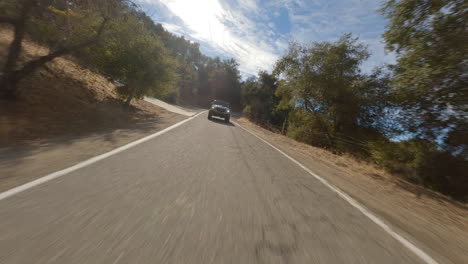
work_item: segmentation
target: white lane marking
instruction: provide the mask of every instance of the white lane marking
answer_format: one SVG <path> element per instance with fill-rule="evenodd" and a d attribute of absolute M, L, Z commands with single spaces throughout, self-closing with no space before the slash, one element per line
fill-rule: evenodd
<path fill-rule="evenodd" d="M 203 111 L 199 113 L 162 130 L 150 135 L 122 146 L 110 151 L 83 161 L 77 164 L 62 170 L 57 171 L 32 181 L 0 193 L 0 200 L 2 200 L 31 188 L 57 178 L 65 175 L 69 173 L 92 164 L 116 154 L 126 150 L 163 134 L 191 120 L 195 118 L 206 111 Z"/>
<path fill-rule="evenodd" d="M 283 155 L 303 169 L 314 177 L 341 197 L 367 217 L 372 221 L 383 229 L 395 239 L 402 244 L 425 262 L 429 264 L 437 264 L 439 263 L 426 253 L 411 242 L 395 231 L 378 217 L 371 212 L 364 206 L 359 203 L 337 187 L 327 181 L 327 180 L 316 174 L 296 160 L 281 150 L 259 136 L 253 132 L 237 123 L 238 122 L 232 122 L 236 125 L 248 132 L 262 141 Z"/>

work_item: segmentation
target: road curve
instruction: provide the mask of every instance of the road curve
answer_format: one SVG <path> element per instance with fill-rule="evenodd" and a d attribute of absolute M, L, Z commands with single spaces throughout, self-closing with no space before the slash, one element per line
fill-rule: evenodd
<path fill-rule="evenodd" d="M 83 168 L 0 201 L 0 263 L 110 263 L 363 263 L 421 263 L 420 259 L 345 201 L 298 166 L 252 135 L 232 124 L 207 120 L 205 113 L 158 137 Z"/>

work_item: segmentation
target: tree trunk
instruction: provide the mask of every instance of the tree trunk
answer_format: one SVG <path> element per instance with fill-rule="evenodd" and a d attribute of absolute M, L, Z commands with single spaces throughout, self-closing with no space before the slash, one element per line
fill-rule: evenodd
<path fill-rule="evenodd" d="M 0 81 L 0 96 L 6 98 L 16 98 L 16 87 L 15 83 L 13 79 L 13 74 L 15 70 L 16 64 L 21 52 L 22 48 L 22 43 L 25 33 L 26 29 L 26 25 L 33 3 L 34 5 L 35 0 L 30 0 L 24 2 L 21 8 L 19 18 L 15 19 L 10 19 L 9 23 L 14 27 L 14 38 L 9 47 L 7 59 L 4 65 L 2 77 Z"/>
<path fill-rule="evenodd" d="M 288 119 L 288 117 L 286 116 L 283 122 L 282 127 L 281 133 L 284 135 L 285 133 L 286 126 Z"/>
<path fill-rule="evenodd" d="M 14 70 L 19 53 L 21 50 L 21 41 L 24 36 L 25 25 L 23 25 L 23 30 L 21 38 L 18 43 L 19 50 L 17 55 L 12 60 L 10 68 L 8 64 L 6 64 L 1 84 L 2 90 L 2 96 L 7 97 L 14 98 L 16 94 L 17 86 L 20 80 L 27 76 L 31 74 L 46 63 L 56 58 L 64 55 L 69 54 L 80 49 L 90 46 L 99 42 L 105 26 L 108 20 L 107 18 L 104 18 L 99 28 L 95 37 L 72 46 L 63 47 L 45 56 L 40 57 L 25 64 L 22 68 L 18 70 Z M 8 58 L 12 57 L 10 53 Z"/>

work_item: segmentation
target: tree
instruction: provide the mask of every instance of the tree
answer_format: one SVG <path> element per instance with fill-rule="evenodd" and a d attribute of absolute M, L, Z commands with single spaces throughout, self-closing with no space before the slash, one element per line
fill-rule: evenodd
<path fill-rule="evenodd" d="M 178 70 L 177 68 L 178 77 L 177 84 L 179 99 L 184 102 L 193 102 L 194 97 L 196 93 L 197 84 L 198 82 L 198 75 L 195 67 L 184 59 L 179 57 Z"/>
<path fill-rule="evenodd" d="M 236 107 L 240 105 L 240 74 L 238 68 L 239 65 L 235 59 L 228 59 L 222 60 L 218 57 L 213 58 L 205 58 L 203 63 L 198 66 L 198 78 L 199 82 L 198 89 L 198 95 L 201 99 L 201 103 L 206 105 L 210 101 L 214 99 L 219 99 L 229 101 L 232 107 Z"/>
<path fill-rule="evenodd" d="M 220 65 L 218 73 L 220 73 L 223 81 L 222 84 L 216 87 L 216 94 L 218 98 L 224 99 L 230 102 L 233 107 L 240 106 L 240 88 L 241 90 L 240 82 L 240 78 L 241 78 L 239 70 L 238 71 L 239 63 L 235 59 L 231 58 L 222 61 Z"/>
<path fill-rule="evenodd" d="M 156 95 L 174 101 L 180 99 L 187 102 L 204 104 L 216 97 L 231 101 L 235 106 L 240 100 L 240 76 L 237 62 L 232 59 L 209 58 L 200 52 L 199 44 L 166 31 L 160 24 L 155 24 L 150 17 L 131 1 L 127 0 L 5 0 L 0 2 L 0 23 L 12 25 L 15 35 L 10 47 L 0 78 L 0 97 L 16 98 L 19 81 L 56 57 L 72 54 L 82 62 L 119 84 L 118 91 L 129 105 L 133 98 L 138 98 L 146 94 Z M 22 43 L 26 34 L 35 41 L 50 48 L 49 54 L 25 62 L 20 58 Z"/>
<path fill-rule="evenodd" d="M 121 1 L 115 0 L 85 1 L 79 1 L 73 2 L 66 0 L 62 1 L 44 0 L 23 0 L 19 1 L 5 1 L 0 15 L 0 23 L 12 25 L 14 33 L 14 38 L 9 47 L 7 56 L 0 81 L 0 96 L 8 98 L 16 98 L 18 81 L 31 74 L 40 67 L 55 58 L 78 51 L 79 50 L 94 45 L 99 42 L 110 17 L 113 6 L 121 4 Z M 31 60 L 19 66 L 19 59 L 22 49 L 22 45 L 26 32 L 42 34 L 44 30 L 49 31 L 44 36 L 51 37 L 48 39 L 50 50 L 48 54 Z"/>
<path fill-rule="evenodd" d="M 137 11 L 137 16 L 146 29 L 156 35 L 162 40 L 172 56 L 176 58 L 178 62 L 177 73 L 177 99 L 184 102 L 196 103 L 206 106 L 209 102 L 215 98 L 223 99 L 229 101 L 235 106 L 239 104 L 240 100 L 240 75 L 238 69 L 238 63 L 232 59 L 228 59 L 222 60 L 218 57 L 212 58 L 205 56 L 201 53 L 199 44 L 186 39 L 182 36 L 176 36 L 165 30 L 160 24 L 155 24 L 143 11 Z"/>
<path fill-rule="evenodd" d="M 295 111 L 296 116 L 306 113 L 313 116 L 312 118 L 298 118 L 294 120 L 308 120 L 314 123 L 313 127 L 320 130 L 329 147 L 336 148 L 343 142 L 347 142 L 347 137 L 354 141 L 356 137 L 361 137 L 365 134 L 376 134 L 374 126 L 377 119 L 383 115 L 388 87 L 382 79 L 382 74 L 378 71 L 372 75 L 361 74 L 360 65 L 370 56 L 366 46 L 357 42 L 357 38 L 353 38 L 350 34 L 345 34 L 337 42 L 327 42 L 313 43 L 308 46 L 292 43 L 289 48 L 288 53 L 282 57 L 275 65 L 274 73 L 285 80 L 279 84 L 277 95 L 282 95 L 280 106 L 287 106 L 300 107 L 304 111 Z"/>
<path fill-rule="evenodd" d="M 102 40 L 100 44 L 89 48 L 83 54 L 85 60 L 88 64 L 93 65 L 107 77 L 115 82 L 120 84 L 117 88 L 117 93 L 125 100 L 125 104 L 129 105 L 134 98 L 141 98 L 145 95 L 150 95 L 162 97 L 173 92 L 176 80 L 176 70 L 177 64 L 175 59 L 171 56 L 158 36 L 150 32 L 141 24 L 138 16 L 136 16 L 132 9 L 129 9 L 126 15 L 122 15 L 120 19 L 114 19 L 109 25 L 109 29 L 105 40 Z"/>
<path fill-rule="evenodd" d="M 265 71 L 260 71 L 257 76 L 249 77 L 242 85 L 241 91 L 242 97 L 242 103 L 244 107 L 248 109 L 248 116 L 252 119 L 258 122 L 271 124 L 278 127 L 282 125 L 287 115 L 287 111 L 283 111 L 283 109 L 278 108 L 279 98 L 276 94 L 277 87 L 279 82 L 276 76 Z"/>
<path fill-rule="evenodd" d="M 468 2 L 464 0 L 387 0 L 382 11 L 390 21 L 384 34 L 387 49 L 396 52 L 398 57 L 397 63 L 394 68 L 394 90 L 403 113 L 400 122 L 417 137 L 430 140 L 445 149 L 453 153 L 462 153 L 468 158 L 468 26 Z"/>

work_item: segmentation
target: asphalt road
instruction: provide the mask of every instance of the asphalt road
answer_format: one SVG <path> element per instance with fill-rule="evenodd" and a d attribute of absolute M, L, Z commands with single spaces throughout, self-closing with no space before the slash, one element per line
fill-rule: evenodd
<path fill-rule="evenodd" d="M 420 259 L 352 206 L 287 158 L 249 133 L 231 124 L 208 121 L 206 113 L 156 138 L 78 170 L 0 201 L 0 264 L 51 263 L 266 263 L 421 263 Z"/>

